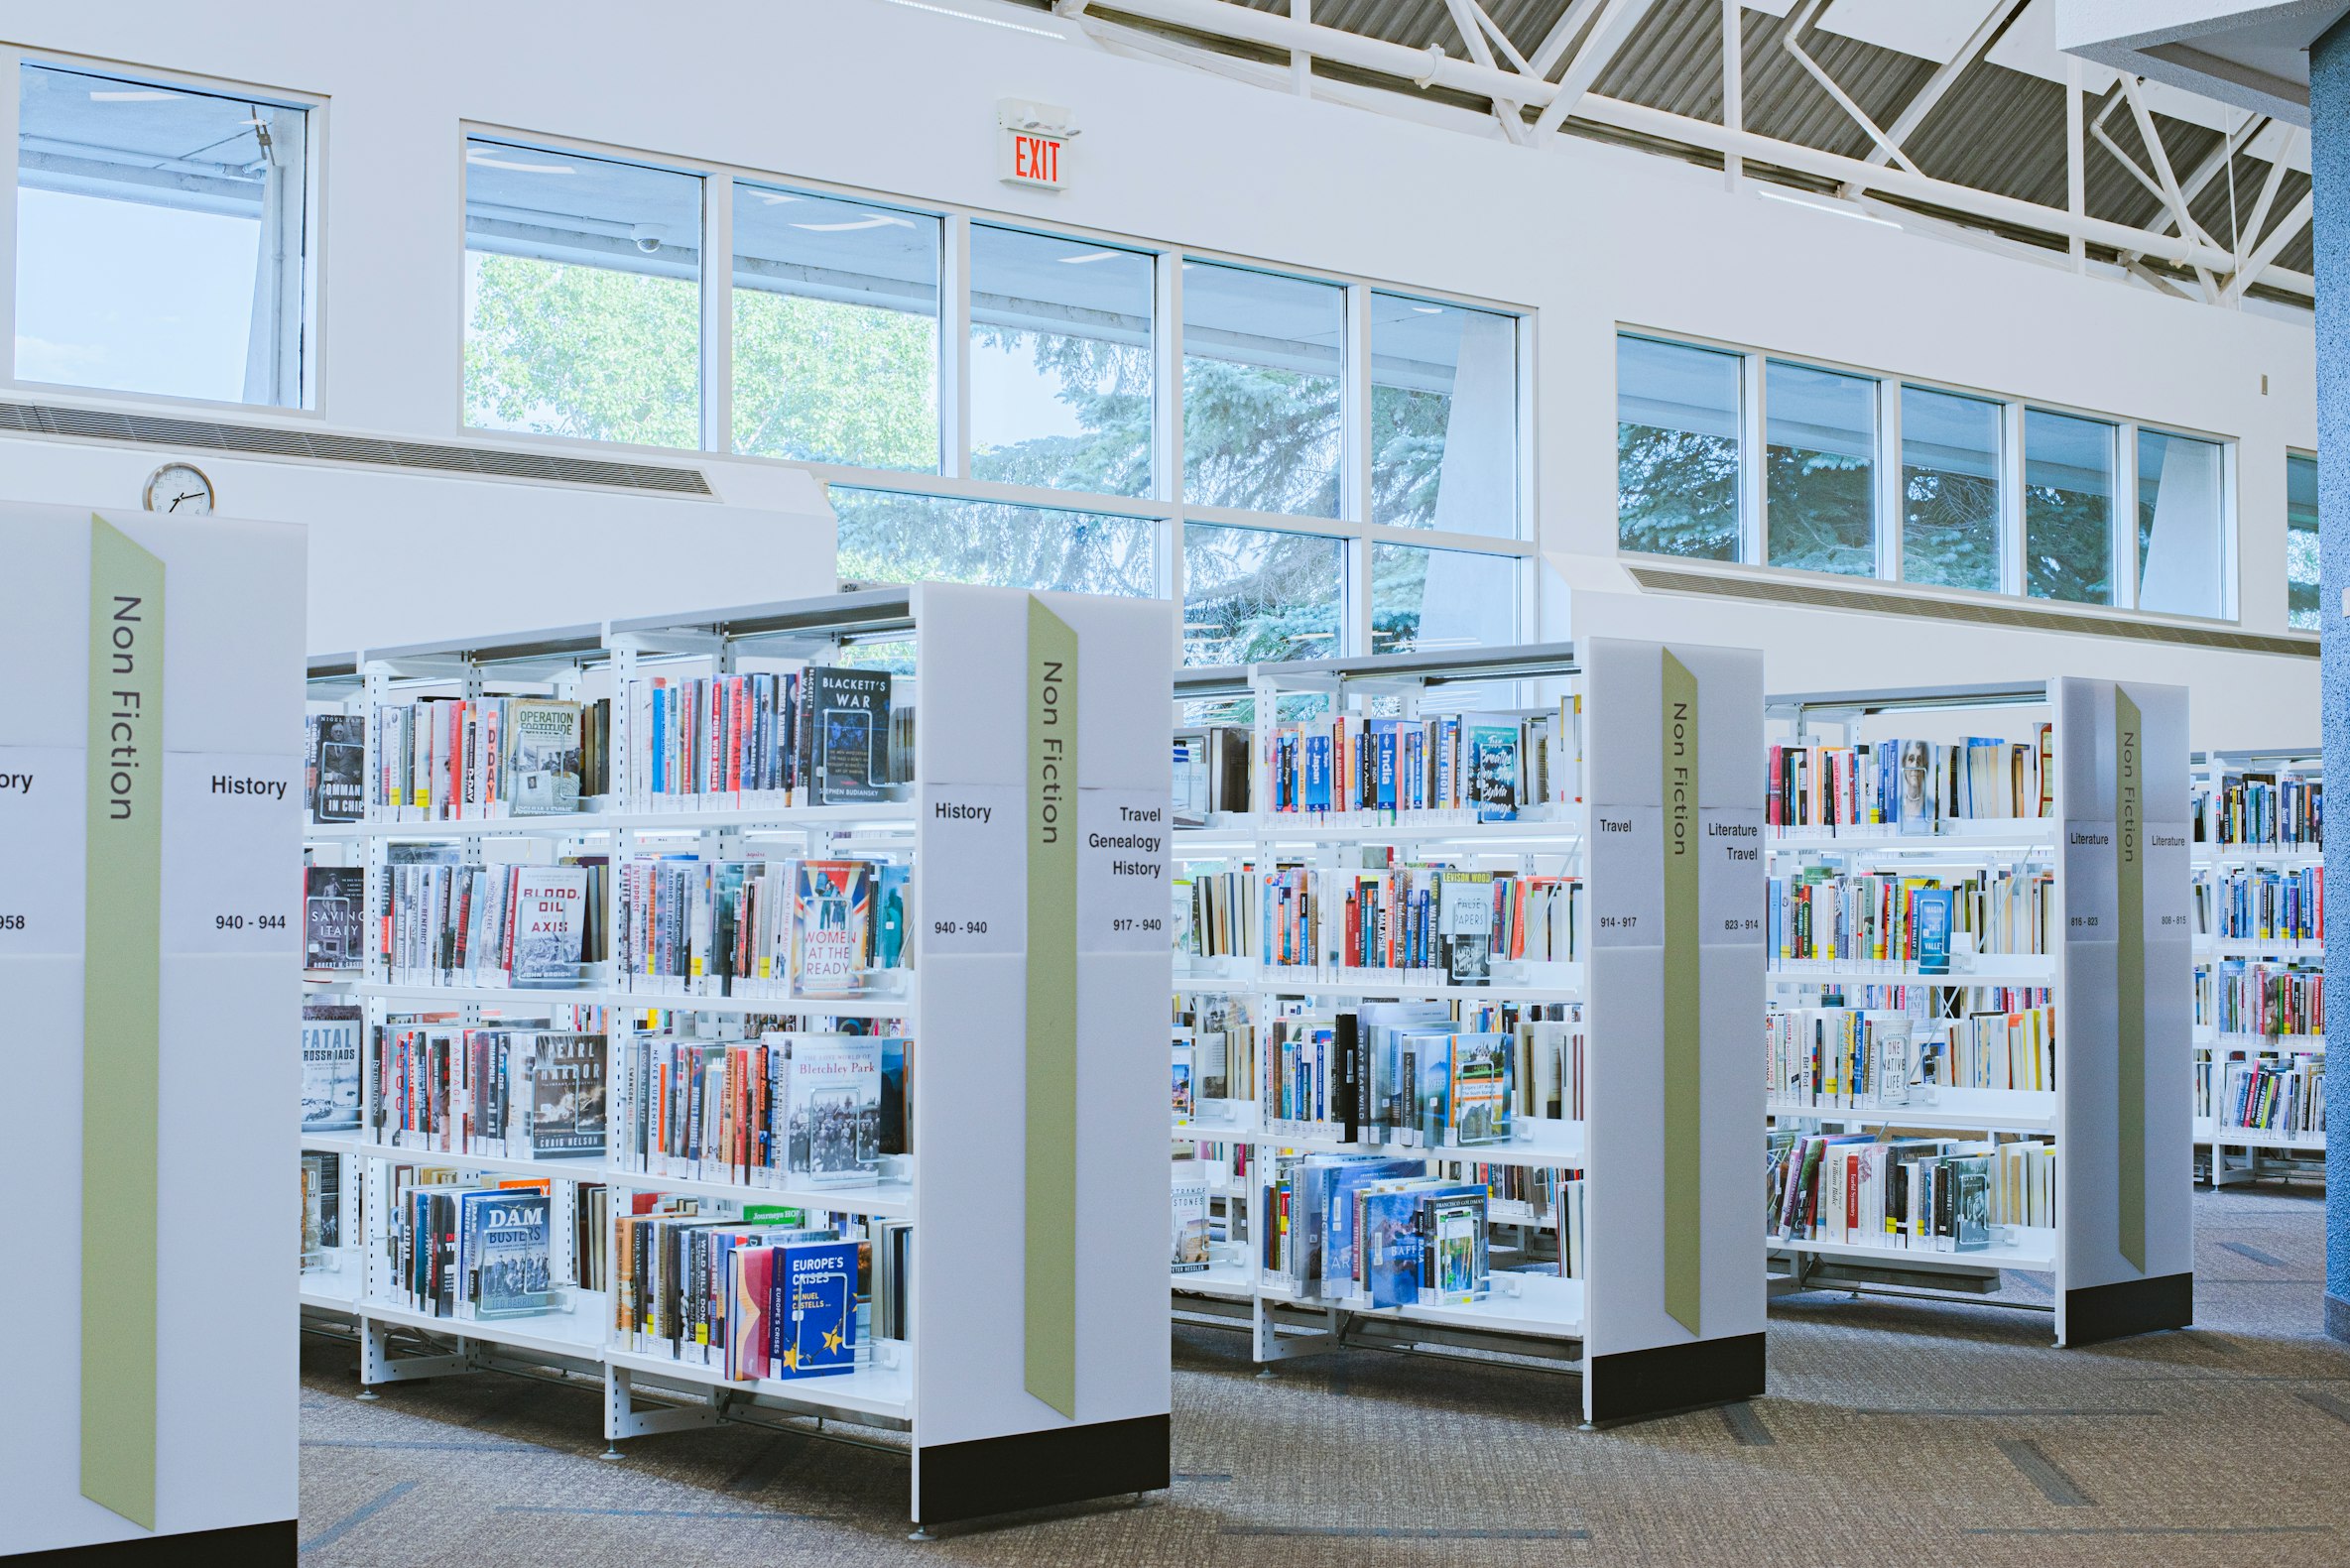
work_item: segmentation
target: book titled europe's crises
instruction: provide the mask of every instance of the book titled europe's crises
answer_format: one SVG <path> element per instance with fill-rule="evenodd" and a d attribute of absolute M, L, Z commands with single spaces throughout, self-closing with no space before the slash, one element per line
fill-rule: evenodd
<path fill-rule="evenodd" d="M 815 1242 L 779 1247 L 771 1295 L 769 1377 L 790 1378 L 843 1374 L 854 1370 L 859 1244 L 853 1242 Z"/>

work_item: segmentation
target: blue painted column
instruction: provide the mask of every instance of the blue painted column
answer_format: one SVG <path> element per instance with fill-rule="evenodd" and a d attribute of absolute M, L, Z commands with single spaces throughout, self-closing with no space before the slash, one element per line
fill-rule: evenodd
<path fill-rule="evenodd" d="M 2316 379 L 2320 465 L 2322 670 L 2323 741 L 2328 760 L 2344 760 L 2329 771 L 2350 786 L 2350 621 L 2341 614 L 2344 592 L 2350 589 L 2350 19 L 2333 27 L 2310 51 L 2316 299 Z M 2327 937 L 2328 1051 L 2337 1069 L 2328 1075 L 2326 1330 L 2335 1338 L 2350 1340 L 2350 925 L 2337 921 Z M 2328 833 L 2325 854 L 2329 884 L 2350 888 L 2350 828 Z M 2345 1049 L 2333 1052 L 2331 1019 L 2343 1017 Z M 2345 980 L 2342 998 L 2331 997 L 2333 978 Z"/>

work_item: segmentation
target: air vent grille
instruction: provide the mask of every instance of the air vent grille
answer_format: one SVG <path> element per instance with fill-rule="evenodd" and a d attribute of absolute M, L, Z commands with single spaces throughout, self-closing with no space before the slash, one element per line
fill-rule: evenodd
<path fill-rule="evenodd" d="M 2311 659 L 2318 658 L 2318 645 L 2312 640 L 2078 612 L 2049 605 L 1959 601 L 1804 580 L 1780 581 L 1629 564 L 1628 573 L 1646 590 L 1794 605 L 1820 609 L 1961 622 L 1994 627 L 2111 637 L 2227 651 Z"/>
<path fill-rule="evenodd" d="M 702 496 L 713 494 L 703 474 L 695 468 L 623 462 L 494 448 L 377 438 L 78 408 L 0 402 L 0 429 L 33 434 L 438 472 Z"/>

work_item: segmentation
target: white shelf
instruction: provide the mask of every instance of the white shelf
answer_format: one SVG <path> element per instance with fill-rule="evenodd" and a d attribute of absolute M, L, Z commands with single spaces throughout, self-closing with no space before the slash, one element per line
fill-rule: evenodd
<path fill-rule="evenodd" d="M 1364 1140 L 1350 1142 L 1335 1136 L 1269 1131 L 1261 1124 L 1172 1124 L 1172 1140 L 1189 1143 L 1241 1143 L 1313 1152 L 1363 1153 L 1392 1158 L 1426 1158 L 1542 1168 L 1581 1166 L 1587 1154 L 1582 1123 L 1544 1124 L 1545 1142 L 1518 1142 L 1473 1146 L 1434 1146 L 1395 1144 Z"/>
<path fill-rule="evenodd" d="M 1506 1295 L 1498 1285 L 1486 1297 L 1473 1302 L 1445 1306 L 1422 1304 L 1381 1308 L 1370 1307 L 1367 1297 L 1304 1298 L 1284 1284 L 1268 1279 L 1260 1287 L 1268 1300 L 1316 1307 L 1335 1307 L 1363 1316 L 1493 1331 L 1571 1338 L 1581 1337 L 1583 1322 L 1583 1288 L 1581 1280 L 1535 1274 L 1494 1273 L 1490 1278 L 1515 1280 L 1518 1295 Z"/>
<path fill-rule="evenodd" d="M 2323 866 L 2323 852 L 2320 848 L 2246 845 L 2240 846 L 2223 846 L 2202 842 L 2191 844 L 2193 869 L 2203 870 L 2215 867 L 2272 866 L 2291 868 Z"/>
<path fill-rule="evenodd" d="M 2260 1033 L 2231 1031 L 2199 1035 L 2195 1042 L 2199 1047 L 2272 1051 L 2288 1055 L 2296 1053 L 2322 1055 L 2325 1049 L 2325 1037 L 2321 1035 L 2289 1035 L 2272 1036 Z"/>
<path fill-rule="evenodd" d="M 1965 1131 L 2053 1131 L 2055 1116 L 2054 1091 L 1941 1090 L 1934 1105 L 1837 1107 L 1775 1099 L 1766 1103 L 1767 1114 L 1775 1118 L 1880 1126 Z"/>
<path fill-rule="evenodd" d="M 2326 1147 L 2326 1135 L 2322 1133 L 2302 1135 L 2233 1127 L 2216 1127 L 2208 1121 L 2197 1120 L 2196 1142 L 2232 1148 L 2255 1148 L 2323 1154 Z"/>
<path fill-rule="evenodd" d="M 2269 940 L 2234 938 L 2198 938 L 2194 944 L 2195 957 L 2262 959 L 2276 958 L 2304 963 L 2323 963 L 2323 941 Z"/>
<path fill-rule="evenodd" d="M 844 1373 L 794 1379 L 729 1380 L 721 1367 L 676 1359 L 662 1353 L 630 1351 L 611 1344 L 599 1352 L 607 1363 L 630 1371 L 721 1388 L 745 1391 L 853 1415 L 911 1421 L 913 1402 L 911 1370 L 904 1359 L 896 1368 L 863 1363 Z M 910 1350 L 900 1346 L 900 1355 L 910 1358 Z"/>
<path fill-rule="evenodd" d="M 536 1354 L 595 1360 L 605 1353 L 606 1296 L 602 1292 L 573 1291 L 568 1309 L 525 1316 L 489 1319 L 443 1317 L 372 1297 L 358 1297 L 344 1308 L 362 1317 L 447 1336 L 516 1348 Z"/>
<path fill-rule="evenodd" d="M 835 1186 L 805 1184 L 776 1188 L 613 1169 L 601 1157 L 544 1158 L 425 1149 L 373 1143 L 353 1134 L 304 1134 L 302 1147 L 406 1164 L 447 1166 L 559 1181 L 594 1183 L 627 1189 L 890 1218 L 909 1217 L 913 1201 L 912 1184 L 905 1182 L 854 1183 Z"/>
<path fill-rule="evenodd" d="M 1439 979 L 1425 979 L 1422 972 L 1395 970 L 1358 971 L 1341 978 L 1312 978 L 1332 973 L 1324 969 L 1300 971 L 1261 966 L 1246 975 L 1177 975 L 1175 990 L 1180 994 L 1263 994 L 1276 996 L 1392 998 L 1402 1000 L 1493 999 L 1537 1003 L 1586 1001 L 1581 964 L 1546 964 L 1541 967 L 1547 981 L 1567 980 L 1568 984 L 1524 984 L 1501 980 L 1485 985 L 1455 985 Z"/>
<path fill-rule="evenodd" d="M 2001 1267 L 2040 1272 L 2050 1271 L 2055 1267 L 2055 1234 L 2053 1228 L 2013 1227 L 2017 1241 L 1970 1252 L 1943 1251 L 1935 1249 L 1793 1239 L 1773 1235 L 1768 1242 L 1768 1251 L 1778 1254 L 1800 1254 L 1832 1260 L 1892 1266 L 1906 1261 L 1914 1263 Z"/>
<path fill-rule="evenodd" d="M 886 801 L 862 804 L 825 806 L 765 806 L 642 812 L 593 812 L 414 821 L 370 820 L 354 824 L 309 824 L 308 836 L 431 840 L 515 836 L 590 836 L 625 831 L 647 832 L 757 831 L 764 829 L 799 829 L 836 832 L 864 827 L 906 829 L 916 820 L 912 801 Z"/>
<path fill-rule="evenodd" d="M 1771 965 L 1767 972 L 1768 983 L 1774 986 L 1807 984 L 1882 984 L 1958 986 L 2053 986 L 2056 982 L 2056 963 L 2053 955 L 1981 955 L 1969 969 L 1928 974 L 1912 965 L 1872 961 L 1820 963 L 1809 960 Z"/>
<path fill-rule="evenodd" d="M 918 988 L 911 984 L 901 993 L 845 999 L 682 995 L 597 988 L 483 987 L 473 986 L 404 986 L 358 981 L 350 987 L 354 995 L 383 1000 L 397 1011 L 442 1011 L 472 1006 L 493 1007 L 505 1012 L 531 1012 L 554 1006 L 605 1006 L 633 1011 L 654 1010 L 683 1013 L 739 1015 L 782 1014 L 891 1019 L 913 1016 L 918 1005 Z"/>
<path fill-rule="evenodd" d="M 2038 848 L 2053 846 L 2058 842 L 2058 820 L 2050 817 L 2023 818 L 1944 819 L 1933 834 L 1903 834 L 1880 825 L 1833 828 L 1795 827 L 1765 827 L 1765 846 L 1771 850 L 1886 850 L 1926 853 L 1951 852 L 1977 853 L 2001 847 Z"/>
<path fill-rule="evenodd" d="M 1450 816 L 1445 820 L 1356 821 L 1351 813 L 1335 816 L 1301 812 L 1266 813 L 1217 825 L 1175 828 L 1172 847 L 1177 859 L 1229 858 L 1220 851 L 1246 852 L 1263 846 L 1430 843 L 1491 844 L 1547 844 L 1559 849 L 1584 834 L 1584 815 L 1579 807 L 1557 817 L 1484 822 Z"/>

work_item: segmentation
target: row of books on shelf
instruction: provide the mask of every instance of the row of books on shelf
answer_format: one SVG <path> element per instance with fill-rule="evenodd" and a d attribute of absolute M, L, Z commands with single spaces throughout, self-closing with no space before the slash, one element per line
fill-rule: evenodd
<path fill-rule="evenodd" d="M 2192 1020 L 2197 1027 L 2227 1034 L 2259 1034 L 2269 1036 L 2322 1036 L 2325 1027 L 2323 968 L 2319 965 L 2230 958 L 2195 965 Z"/>
<path fill-rule="evenodd" d="M 564 865 L 464 865 L 446 861 L 387 865 L 382 871 L 376 953 L 393 985 L 492 987 L 577 985 L 583 965 L 603 961 L 604 862 L 578 859 Z"/>
<path fill-rule="evenodd" d="M 375 769 L 366 790 L 365 814 L 387 821 L 452 821 L 576 812 L 583 797 L 608 791 L 611 709 L 606 699 L 587 702 L 537 696 L 436 697 L 374 705 L 373 718 L 376 746 Z M 313 715 L 322 801 L 336 814 L 312 811 L 313 821 L 357 820 L 339 779 L 353 745 L 365 746 L 356 715 Z"/>
<path fill-rule="evenodd" d="M 2324 938 L 2324 879 L 2321 865 L 2288 870 L 2255 867 L 2226 868 L 2196 882 L 2196 932 L 2223 940 L 2316 942 Z"/>
<path fill-rule="evenodd" d="M 1294 867 L 1263 873 L 1257 880 L 1266 964 L 1297 970 L 1340 971 L 1372 969 L 1426 973 L 1454 984 L 1486 984 L 1494 961 L 1572 962 L 1577 954 L 1576 926 L 1583 887 L 1580 879 L 1439 865 L 1411 865 L 1381 869 L 1325 869 Z"/>
<path fill-rule="evenodd" d="M 623 693 L 629 729 L 626 781 L 629 801 L 638 809 L 712 809 L 756 805 L 839 805 L 878 802 L 912 778 L 914 707 L 895 698 L 893 674 L 886 669 L 807 664 L 771 670 L 703 676 L 641 675 L 628 680 Z"/>
<path fill-rule="evenodd" d="M 2217 1126 L 2297 1136 L 2322 1136 L 2325 1132 L 2324 1054 L 2320 1043 L 2307 1050 L 2262 1052 L 2256 1057 L 2230 1056 L 2213 1063 L 2198 1064 L 2206 1079 L 2215 1065 L 2220 1077 L 2220 1093 L 2208 1106 L 2198 1106 L 2198 1114 L 2216 1115 Z"/>
<path fill-rule="evenodd" d="M 393 1022 L 367 1029 L 367 1077 L 373 1088 L 370 1136 L 379 1146 L 416 1151 L 522 1158 L 566 1158 L 603 1155 L 606 1141 L 607 1037 L 599 1033 Z M 348 1005 L 309 1004 L 305 1011 L 334 1009 L 355 1019 L 361 1010 Z"/>
<path fill-rule="evenodd" d="M 1175 998 L 1172 1032 L 1178 1103 L 1248 1099 L 1258 1078 L 1256 1018 L 1249 999 L 1220 993 L 1178 993 Z"/>
<path fill-rule="evenodd" d="M 911 1154 L 913 1041 L 902 1034 L 847 1032 L 772 1032 L 756 1038 L 726 1041 L 673 1033 L 625 1035 L 616 1048 L 613 1075 L 614 1166 L 650 1175 L 768 1188 L 871 1182 L 887 1156 Z"/>
<path fill-rule="evenodd" d="M 903 858 L 708 860 L 646 856 L 625 861 L 617 871 L 615 984 L 620 989 L 667 995 L 851 999 L 876 983 L 875 972 L 900 969 L 911 959 L 907 928 L 913 866 Z"/>
<path fill-rule="evenodd" d="M 1266 811 L 1317 815 L 1371 814 L 1375 820 L 1419 812 L 1456 813 L 1482 820 L 1512 820 L 1529 809 L 1579 801 L 1583 744 L 1580 696 L 1568 695 L 1552 710 L 1524 714 L 1444 714 L 1421 718 L 1390 718 L 1344 714 L 1273 724 L 1266 733 L 1260 773 Z"/>
<path fill-rule="evenodd" d="M 617 1342 L 625 1349 L 718 1370 L 729 1381 L 785 1380 L 850 1373 L 887 1316 L 902 1316 L 905 1284 L 899 1272 L 910 1256 L 910 1225 L 884 1221 L 867 1232 L 853 1218 L 747 1204 L 736 1214 L 706 1217 L 693 1202 L 678 1202 L 672 1212 L 626 1214 L 617 1220 L 612 1320 Z"/>
<path fill-rule="evenodd" d="M 1484 1297 L 1491 1289 L 1486 1188 L 1429 1174 L 1425 1160 L 1351 1154 L 1309 1154 L 1277 1160 L 1266 1181 L 1256 1242 L 1258 1263 L 1274 1282 L 1308 1300 L 1358 1300 L 1372 1308 L 1466 1305 Z"/>
<path fill-rule="evenodd" d="M 557 1306 L 554 1249 L 554 1201 L 550 1183 L 542 1178 L 484 1178 L 469 1181 L 455 1169 L 401 1166 L 392 1171 L 392 1197 L 383 1238 L 386 1271 L 392 1282 L 392 1304 L 434 1317 L 457 1319 L 497 1319 L 544 1313 Z"/>
<path fill-rule="evenodd" d="M 2220 847 L 2314 850 L 2322 847 L 2322 782 L 2288 771 L 2268 772 L 2223 772 L 2209 786 L 2197 790 L 2194 806 L 2196 840 Z"/>
<path fill-rule="evenodd" d="M 1938 1089 L 2044 1091 L 2054 1089 L 2054 1009 L 2042 1004 L 2010 1012 L 1976 1013 L 1953 1019 L 1914 1018 L 1906 1013 L 1835 1007 L 1772 1010 L 1767 1019 L 1770 1096 L 1778 1104 L 1806 1108 L 1874 1110 L 1897 1114 L 1903 1109 L 1930 1107 Z"/>
<path fill-rule="evenodd" d="M 1357 1008 L 1276 1018 L 1266 1029 L 1258 1098 L 1270 1134 L 1431 1147 L 1502 1144 L 1511 1142 L 1515 1120 L 1556 1123 L 1581 1117 L 1587 1041 L 1579 1004 L 1534 1004 L 1522 1009 L 1495 1002 L 1367 1003 Z"/>
<path fill-rule="evenodd" d="M 1966 873 L 1847 872 L 1816 865 L 1767 878 L 1766 944 L 1781 962 L 1885 962 L 1915 964 L 1927 973 L 1946 971 L 1954 955 L 2038 955 L 2047 953 L 2059 919 L 2053 872 L 2027 868 L 1990 868 Z"/>
<path fill-rule="evenodd" d="M 2053 814 L 2055 779 L 2051 724 L 2041 723 L 2030 741 L 1972 737 L 1953 743 L 1891 739 L 1848 746 L 1771 745 L 1767 765 L 1765 820 L 1780 828 L 1825 829 L 1849 828 L 1906 835 L 1931 835 L 1953 820 L 2041 817 Z"/>
<path fill-rule="evenodd" d="M 2055 1147 L 2045 1139 L 1967 1140 L 1913 1137 L 1882 1142 L 1870 1135 L 1773 1133 L 1768 1136 L 1766 1202 L 1769 1230 L 1776 1239 L 1933 1252 L 1975 1252 L 1994 1245 L 1993 1227 L 2051 1227 L 2055 1222 Z"/>

